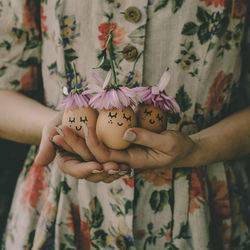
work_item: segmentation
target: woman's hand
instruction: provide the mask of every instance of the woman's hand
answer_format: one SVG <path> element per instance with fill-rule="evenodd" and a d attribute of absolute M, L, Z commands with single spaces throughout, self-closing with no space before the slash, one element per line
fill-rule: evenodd
<path fill-rule="evenodd" d="M 95 159 L 93 155 L 88 148 L 86 144 L 84 139 L 80 137 L 72 130 L 66 126 L 61 125 L 55 129 L 58 134 L 54 136 L 52 140 L 54 144 L 60 147 L 56 153 L 56 158 L 58 165 L 63 172 L 72 176 L 78 179 L 85 179 L 92 182 L 98 182 L 102 181 L 108 183 L 120 178 L 120 177 L 129 173 L 128 165 L 124 164 L 118 164 L 114 162 L 110 161 L 104 163 L 100 163 Z"/>
<path fill-rule="evenodd" d="M 147 168 L 170 167 L 184 167 L 191 166 L 192 163 L 191 156 L 195 148 L 195 142 L 188 136 L 175 131 L 165 131 L 160 134 L 154 133 L 141 128 L 132 128 L 127 130 L 124 135 L 124 139 L 134 144 L 124 151 L 112 150 L 105 147 L 102 143 L 98 141 L 95 131 L 91 128 L 89 128 L 86 138 L 86 144 L 91 152 L 99 162 L 113 161 L 127 164 L 133 168 Z"/>

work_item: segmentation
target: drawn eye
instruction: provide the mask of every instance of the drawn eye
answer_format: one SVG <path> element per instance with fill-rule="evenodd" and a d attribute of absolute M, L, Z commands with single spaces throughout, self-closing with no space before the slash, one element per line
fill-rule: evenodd
<path fill-rule="evenodd" d="M 151 117 L 152 114 L 152 110 L 150 111 L 147 110 L 147 107 L 144 112 L 146 115 L 146 116 L 150 115 Z"/>
<path fill-rule="evenodd" d="M 112 116 L 111 112 L 109 112 L 108 117 L 113 118 L 117 118 L 117 112 L 113 115 Z"/>
<path fill-rule="evenodd" d="M 124 113 L 123 116 L 123 118 L 127 120 L 127 121 L 131 121 L 131 117 L 133 116 L 126 117 Z"/>
<path fill-rule="evenodd" d="M 163 121 L 163 116 L 160 116 L 158 113 L 156 117 L 159 121 Z"/>
<path fill-rule="evenodd" d="M 88 120 L 86 116 L 85 116 L 83 120 L 81 116 L 80 118 L 80 122 L 82 122 L 86 123 Z"/>
<path fill-rule="evenodd" d="M 72 120 L 70 116 L 69 118 L 69 122 L 71 123 L 75 123 L 75 116 Z"/>

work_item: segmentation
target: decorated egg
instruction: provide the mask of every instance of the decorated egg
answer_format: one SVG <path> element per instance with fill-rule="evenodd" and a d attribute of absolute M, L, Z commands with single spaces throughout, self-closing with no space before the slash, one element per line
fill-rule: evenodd
<path fill-rule="evenodd" d="M 127 148 L 130 144 L 130 143 L 122 139 L 125 132 L 128 128 L 135 127 L 136 125 L 136 116 L 132 108 L 128 107 L 123 110 L 122 111 L 118 109 L 106 110 L 105 109 L 100 111 L 97 121 L 96 126 L 96 131 L 98 139 L 104 143 L 107 146 L 112 149 L 116 149 L 119 150 Z"/>
<path fill-rule="evenodd" d="M 144 128 L 153 132 L 159 133 L 167 129 L 167 113 L 176 113 L 180 112 L 180 107 L 176 101 L 173 97 L 166 94 L 165 89 L 170 79 L 170 75 L 167 70 L 162 76 L 159 82 L 156 86 L 151 87 L 141 87 L 137 88 L 137 95 L 139 96 L 139 100 L 140 104 L 138 106 L 137 111 L 137 115 L 138 125 L 143 128 Z"/>
<path fill-rule="evenodd" d="M 77 74 L 75 64 L 73 64 L 73 71 L 75 77 L 74 88 L 68 93 L 67 87 L 64 87 L 63 92 L 66 96 L 62 103 L 58 107 L 59 109 L 63 109 L 64 111 L 62 119 L 62 124 L 69 127 L 73 130 L 80 136 L 83 138 L 85 138 L 83 127 L 83 123 L 89 127 L 95 127 L 97 118 L 98 116 L 98 112 L 90 107 L 89 104 L 90 99 L 92 96 L 84 91 L 84 89 L 79 86 L 77 78 Z"/>
<path fill-rule="evenodd" d="M 144 128 L 153 132 L 155 132 L 159 133 L 165 130 L 167 126 L 167 114 L 164 110 L 157 108 L 153 105 L 139 104 L 138 107 L 137 112 L 138 122 L 138 126 Z"/>
<path fill-rule="evenodd" d="M 106 146 L 110 148 L 119 150 L 127 148 L 130 144 L 130 143 L 122 139 L 126 129 L 136 126 L 136 117 L 135 113 L 132 108 L 135 106 L 135 100 L 134 100 L 136 93 L 134 89 L 128 88 L 117 83 L 113 84 L 109 84 L 112 72 L 109 71 L 104 82 L 99 75 L 93 74 L 94 78 L 98 81 L 101 87 L 93 86 L 95 85 L 90 86 L 89 92 L 91 92 L 91 87 L 96 93 L 91 99 L 89 103 L 92 108 L 99 110 L 99 114 L 97 120 L 96 126 L 96 130 L 97 136 L 101 142 L 103 142 Z"/>
<path fill-rule="evenodd" d="M 97 111 L 89 107 L 88 108 L 84 107 L 80 107 L 72 110 L 65 111 L 63 115 L 62 122 L 62 124 L 67 126 L 74 130 L 77 134 L 83 138 L 85 138 L 83 128 L 83 124 L 87 125 L 89 127 L 95 127 L 98 115 Z"/>

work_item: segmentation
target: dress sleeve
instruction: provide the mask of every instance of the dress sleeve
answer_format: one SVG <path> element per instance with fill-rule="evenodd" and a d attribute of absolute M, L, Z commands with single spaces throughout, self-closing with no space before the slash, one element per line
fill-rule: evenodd
<path fill-rule="evenodd" d="M 42 43 L 40 31 L 40 1 L 36 0 L 4 0 L 0 2 L 0 89 L 11 89 L 19 91 L 33 91 L 38 90 L 41 82 L 40 77 L 41 76 L 40 71 L 41 43 Z"/>

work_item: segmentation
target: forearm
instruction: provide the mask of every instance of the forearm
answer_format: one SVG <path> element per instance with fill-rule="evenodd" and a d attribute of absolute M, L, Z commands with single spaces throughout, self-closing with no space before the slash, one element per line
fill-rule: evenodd
<path fill-rule="evenodd" d="M 245 156 L 250 155 L 250 107 L 249 107 L 222 120 L 216 124 L 193 135 L 191 137 L 195 143 L 194 151 L 193 152 L 188 160 L 188 164 L 192 166 L 198 166 L 205 165 L 223 160 L 227 160 L 240 158 Z"/>
<path fill-rule="evenodd" d="M 34 100 L 27 97 L 17 92 L 13 91 L 4 90 L 0 90 L 0 98 L 1 102 L 0 109 L 0 137 L 6 139 L 22 143 L 29 144 L 34 144 L 38 145 L 40 142 L 43 127 L 48 120 L 52 119 L 56 112 L 48 108 Z"/>

